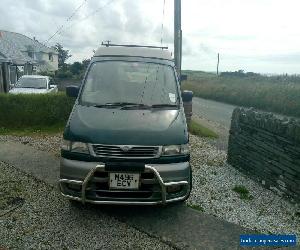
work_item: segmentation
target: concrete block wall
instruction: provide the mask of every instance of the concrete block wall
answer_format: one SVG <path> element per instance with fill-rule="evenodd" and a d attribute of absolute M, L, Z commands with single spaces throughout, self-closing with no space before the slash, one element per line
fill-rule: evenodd
<path fill-rule="evenodd" d="M 233 166 L 245 173 L 262 184 L 280 194 L 290 198 L 293 201 L 300 202 L 300 120 L 276 115 L 251 109 L 236 108 L 233 112 L 228 147 L 228 162 Z"/>

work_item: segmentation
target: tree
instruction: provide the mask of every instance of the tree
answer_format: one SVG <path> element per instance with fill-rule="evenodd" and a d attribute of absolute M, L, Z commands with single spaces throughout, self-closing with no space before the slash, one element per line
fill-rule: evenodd
<path fill-rule="evenodd" d="M 65 65 L 66 60 L 72 56 L 72 55 L 68 54 L 70 53 L 69 50 L 65 50 L 61 44 L 58 43 L 54 46 L 58 53 L 58 67 L 61 68 L 65 66 L 66 64 Z"/>
<path fill-rule="evenodd" d="M 88 66 L 91 60 L 89 59 L 84 59 L 82 62 L 83 68 L 84 70 L 87 69 Z"/>
<path fill-rule="evenodd" d="M 83 65 L 79 62 L 75 62 L 71 65 L 70 66 L 70 71 L 75 75 L 79 75 L 83 69 Z"/>

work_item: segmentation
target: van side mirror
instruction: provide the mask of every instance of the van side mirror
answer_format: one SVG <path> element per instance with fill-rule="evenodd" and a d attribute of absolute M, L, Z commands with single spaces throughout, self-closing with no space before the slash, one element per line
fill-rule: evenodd
<path fill-rule="evenodd" d="M 79 93 L 79 87 L 77 86 L 71 85 L 73 86 L 67 86 L 66 88 L 66 92 L 67 96 L 72 97 L 77 97 Z"/>
<path fill-rule="evenodd" d="M 182 81 L 186 81 L 187 79 L 187 75 L 181 74 L 180 79 Z"/>
<path fill-rule="evenodd" d="M 193 93 L 192 91 L 184 90 L 182 93 L 182 98 L 183 102 L 191 102 L 193 97 Z"/>

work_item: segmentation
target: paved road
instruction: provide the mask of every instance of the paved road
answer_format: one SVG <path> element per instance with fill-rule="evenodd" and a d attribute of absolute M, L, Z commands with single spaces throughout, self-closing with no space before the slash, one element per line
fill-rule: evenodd
<path fill-rule="evenodd" d="M 231 119 L 232 113 L 236 106 L 210 100 L 202 99 L 203 98 L 193 97 L 193 115 L 194 119 L 199 120 L 201 124 L 212 129 L 214 131 L 219 135 L 218 139 L 211 142 L 219 149 L 222 150 L 227 150 L 228 146 L 229 128 L 230 130 Z"/>
<path fill-rule="evenodd" d="M 176 204 L 164 207 L 159 206 L 153 207 L 142 207 L 96 206 L 89 205 L 85 208 L 92 213 L 100 210 L 104 213 L 142 232 L 163 242 L 176 249 L 239 249 L 239 235 L 245 233 L 250 233 L 249 231 L 239 226 L 203 213 L 200 213 L 182 204 Z M 39 151 L 27 145 L 9 142 L 0 142 L 0 160 L 14 166 L 27 173 L 53 186 L 57 185 L 59 166 L 59 159 L 51 154 L 46 152 Z M 102 223 L 99 217 L 99 226 Z M 77 230 L 81 230 L 80 225 Z M 79 207 L 79 214 L 81 210 Z"/>
<path fill-rule="evenodd" d="M 231 117 L 233 110 L 237 107 L 232 105 L 205 99 L 194 97 L 193 100 L 193 114 L 194 114 L 209 121 L 211 121 L 219 124 L 223 127 L 229 130 L 231 121 Z"/>

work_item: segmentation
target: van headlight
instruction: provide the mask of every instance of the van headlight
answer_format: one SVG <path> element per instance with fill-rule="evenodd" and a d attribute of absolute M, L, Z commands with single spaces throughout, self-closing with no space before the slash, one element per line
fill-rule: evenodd
<path fill-rule="evenodd" d="M 162 151 L 162 156 L 182 155 L 188 155 L 190 153 L 190 149 L 189 144 L 184 144 L 180 145 L 173 145 L 163 146 Z"/>
<path fill-rule="evenodd" d="M 61 149 L 64 150 L 72 152 L 85 154 L 89 154 L 89 150 L 87 144 L 85 143 L 79 142 L 75 142 L 67 140 L 63 140 L 62 142 Z"/>

